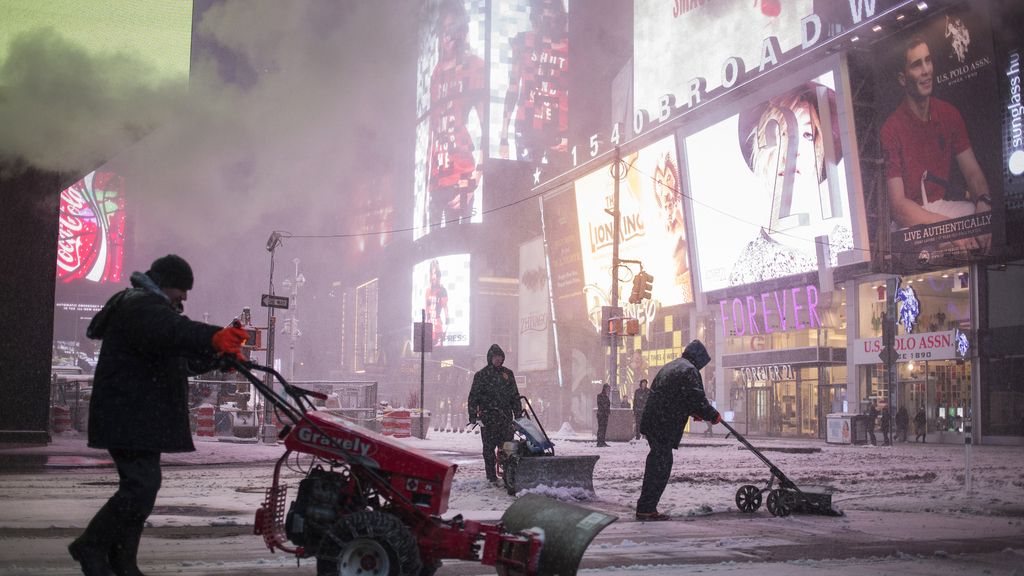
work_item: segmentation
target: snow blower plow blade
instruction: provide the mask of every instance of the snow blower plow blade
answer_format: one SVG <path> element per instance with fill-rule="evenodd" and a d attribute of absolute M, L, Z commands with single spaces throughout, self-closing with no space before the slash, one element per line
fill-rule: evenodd
<path fill-rule="evenodd" d="M 590 543 L 600 531 L 619 518 L 615 516 L 534 494 L 527 494 L 517 500 L 503 515 L 502 522 L 505 529 L 512 531 L 541 530 L 543 543 L 537 572 L 537 576 L 576 574 L 582 557 Z"/>
<path fill-rule="evenodd" d="M 599 456 L 593 455 L 569 456 L 555 456 L 554 446 L 536 416 L 527 397 L 520 396 L 528 412 L 514 421 L 515 441 L 507 442 L 499 450 L 500 476 L 508 493 L 513 496 L 522 490 L 543 486 L 550 488 L 580 490 L 588 498 L 594 496 L 593 471 Z"/>
<path fill-rule="evenodd" d="M 504 473 L 504 484 L 509 494 L 514 495 L 523 490 L 543 486 L 556 489 L 578 489 L 586 492 L 588 497 L 594 495 L 593 474 L 595 465 L 599 457 L 587 455 L 572 456 L 534 455 L 510 455 L 506 461 Z"/>

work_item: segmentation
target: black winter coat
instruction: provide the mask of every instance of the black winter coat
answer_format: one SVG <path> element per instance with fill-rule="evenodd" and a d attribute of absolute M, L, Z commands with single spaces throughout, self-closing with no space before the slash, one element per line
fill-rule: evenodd
<path fill-rule="evenodd" d="M 598 418 L 608 418 L 610 415 L 610 396 L 602 392 L 597 395 L 597 411 L 596 413 Z"/>
<path fill-rule="evenodd" d="M 649 396 L 641 419 L 639 432 L 652 439 L 671 444 L 675 449 L 679 445 L 687 419 L 695 414 L 705 420 L 713 420 L 718 413 L 715 408 L 711 406 L 706 397 L 699 368 L 707 364 L 706 351 L 700 346 L 704 359 L 703 363 L 698 359 L 699 355 L 690 354 L 692 343 L 681 357 L 665 365 L 657 374 L 651 383 Z M 695 366 L 694 358 L 700 366 Z"/>
<path fill-rule="evenodd" d="M 90 323 L 88 334 L 90 338 L 103 340 L 94 380 L 89 412 L 88 445 L 95 448 L 147 450 L 161 452 L 185 452 L 194 450 L 190 429 L 188 399 L 188 356 L 201 360 L 213 357 L 212 337 L 219 327 L 191 320 L 177 312 L 159 289 L 144 274 L 136 273 L 132 275 L 132 287 L 114 295 Z"/>
<path fill-rule="evenodd" d="M 641 415 L 642 415 L 647 403 L 650 392 L 650 388 L 639 388 L 634 392 L 633 401 L 633 410 Z"/>
<path fill-rule="evenodd" d="M 511 424 L 512 419 L 520 417 L 523 411 L 519 392 L 513 371 L 503 366 L 495 368 L 491 362 L 495 355 L 505 356 L 500 347 L 495 343 L 489 349 L 487 355 L 487 366 L 475 373 L 467 402 L 468 413 L 470 421 L 483 420 L 485 427 L 489 422 L 502 421 Z"/>

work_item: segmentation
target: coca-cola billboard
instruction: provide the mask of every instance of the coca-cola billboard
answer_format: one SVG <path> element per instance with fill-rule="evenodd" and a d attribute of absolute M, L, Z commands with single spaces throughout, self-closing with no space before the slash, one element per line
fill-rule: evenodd
<path fill-rule="evenodd" d="M 121 280 L 125 229 L 125 205 L 123 193 L 123 178 L 114 173 L 94 171 L 61 192 L 57 249 L 57 276 L 60 281 L 67 283 L 82 279 L 97 283 L 116 282 Z"/>

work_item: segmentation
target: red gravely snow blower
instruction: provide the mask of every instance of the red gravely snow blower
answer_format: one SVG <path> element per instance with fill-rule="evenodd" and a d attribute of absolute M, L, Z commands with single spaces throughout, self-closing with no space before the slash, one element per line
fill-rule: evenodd
<path fill-rule="evenodd" d="M 322 394 L 291 385 L 272 368 L 225 358 L 224 365 L 241 373 L 272 405 L 284 426 L 279 435 L 287 449 L 275 466 L 272 484 L 256 514 L 255 529 L 271 551 L 280 550 L 300 558 L 316 558 L 317 576 L 344 576 L 348 575 L 429 576 L 440 567 L 444 559 L 475 561 L 494 567 L 499 575 L 533 575 L 575 574 L 584 551 L 595 536 L 618 517 L 533 494 L 518 499 L 495 525 L 466 519 L 459 515 L 444 520 L 457 465 L 317 409 L 310 398 L 325 399 Z M 280 480 L 281 471 L 290 457 L 300 454 L 311 458 L 305 478 L 300 481 L 295 499 L 286 507 L 288 487 Z M 270 373 L 280 384 L 283 392 L 279 393 L 252 372 Z"/>

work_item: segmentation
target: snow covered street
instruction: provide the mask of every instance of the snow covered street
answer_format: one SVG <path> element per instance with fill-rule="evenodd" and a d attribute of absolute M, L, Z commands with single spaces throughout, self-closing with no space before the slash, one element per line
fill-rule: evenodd
<path fill-rule="evenodd" d="M 763 486 L 770 476 L 765 465 L 733 439 L 688 434 L 675 454 L 674 472 L 659 509 L 673 516 L 670 522 L 640 523 L 632 517 L 647 451 L 646 442 L 614 443 L 606 449 L 581 436 L 554 436 L 557 455 L 600 454 L 594 476 L 596 498 L 576 502 L 619 516 L 619 520 L 598 535 L 583 558 L 581 573 L 592 574 L 807 574 L 971 574 L 1022 575 L 1024 561 L 1024 455 L 1019 447 L 975 446 L 971 448 L 971 493 L 965 489 L 965 446 L 903 443 L 892 447 L 830 445 L 814 440 L 750 439 L 798 488 L 821 487 L 832 492 L 834 506 L 845 513 L 839 517 L 799 514 L 777 519 L 763 507 L 751 514 L 739 513 L 734 502 L 736 490 L 744 484 Z M 250 526 L 282 446 L 203 441 L 195 454 L 166 455 L 164 486 L 142 544 L 141 563 L 147 574 L 292 574 L 303 576 L 315 573 L 314 563 L 267 551 Z M 103 453 L 85 448 L 81 437 L 61 436 L 36 457 L 44 464 L 31 470 L 7 465 L 22 451 L 0 450 L 0 576 L 77 574 L 64 549 L 113 489 L 117 475 L 103 464 Z M 497 521 L 516 498 L 485 481 L 477 434 L 430 432 L 426 440 L 406 439 L 409 444 L 443 456 L 459 465 L 446 518 L 459 514 L 471 519 Z M 467 562 L 446 562 L 438 574 L 489 574 L 489 567 Z M 581 494 L 541 488 L 535 491 L 572 502 Z M 288 483 L 294 487 L 301 475 L 292 473 Z"/>

